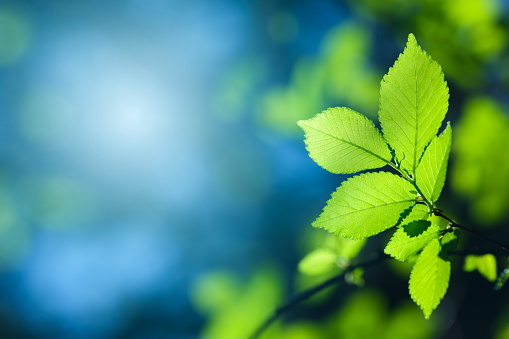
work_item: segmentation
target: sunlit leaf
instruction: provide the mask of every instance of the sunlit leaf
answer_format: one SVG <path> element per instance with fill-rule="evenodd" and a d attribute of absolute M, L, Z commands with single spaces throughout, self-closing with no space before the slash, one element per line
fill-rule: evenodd
<path fill-rule="evenodd" d="M 398 260 L 404 261 L 420 252 L 433 238 L 438 238 L 439 234 L 439 227 L 428 221 L 422 220 L 417 220 L 398 228 L 383 251 Z"/>
<path fill-rule="evenodd" d="M 441 246 L 438 239 L 432 239 L 419 256 L 413 268 L 410 276 L 409 287 L 410 294 L 415 303 L 420 306 L 424 314 L 425 318 L 429 318 L 434 309 L 436 308 L 447 291 L 450 275 L 450 262 L 443 260 L 440 256 Z"/>
<path fill-rule="evenodd" d="M 415 195 L 411 192 L 413 188 L 411 184 L 399 176 L 385 172 L 368 173 L 353 177 L 344 182 L 333 194 L 319 218 L 313 223 L 314 227 L 323 228 L 332 233 L 336 233 L 348 238 L 355 239 L 365 238 L 383 231 L 393 226 L 397 223 L 400 213 L 412 205 L 415 201 Z"/>
<path fill-rule="evenodd" d="M 404 225 L 417 220 L 426 220 L 430 217 L 430 213 L 429 209 L 426 205 L 422 204 L 415 204 L 415 205 L 411 207 L 411 209 L 408 214 L 404 215 L 400 224 L 400 225 Z"/>
<path fill-rule="evenodd" d="M 405 50 L 382 80 L 380 92 L 380 103 L 379 118 L 385 138 L 395 151 L 397 159 L 401 162 L 401 167 L 410 173 L 414 173 L 425 148 L 436 134 L 447 112 L 449 95 L 447 86 L 440 66 L 427 55 L 418 45 L 414 36 L 410 33 Z"/>
<path fill-rule="evenodd" d="M 341 107 L 337 108 L 330 108 L 311 119 L 298 121 L 298 125 L 305 131 L 307 148 L 312 159 L 323 168 L 333 173 L 354 173 L 362 170 L 382 167 L 391 160 L 390 150 L 373 123 L 363 115 L 347 108 Z"/>
<path fill-rule="evenodd" d="M 441 136 L 435 136 L 428 147 L 426 149 L 415 173 L 415 179 L 417 185 L 427 199 L 433 202 L 437 201 L 443 188 L 446 176 L 448 160 L 451 147 L 452 137 L 452 130 L 449 124 L 444 132 L 439 135 Z"/>

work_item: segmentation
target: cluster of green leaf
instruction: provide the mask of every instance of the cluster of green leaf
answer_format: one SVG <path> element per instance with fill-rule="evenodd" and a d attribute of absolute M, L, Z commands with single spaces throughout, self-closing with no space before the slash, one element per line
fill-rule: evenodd
<path fill-rule="evenodd" d="M 440 227 L 433 217 L 438 210 L 435 204 L 440 196 L 445 180 L 453 130 L 449 125 L 437 136 L 448 108 L 448 89 L 440 66 L 419 47 L 414 36 L 410 33 L 405 50 L 381 81 L 379 117 L 382 134 L 368 118 L 348 108 L 330 108 L 310 120 L 299 121 L 299 126 L 305 131 L 307 148 L 312 159 L 323 168 L 333 173 L 348 174 L 388 166 L 392 171 L 369 172 L 352 177 L 344 182 L 332 195 L 322 213 L 312 225 L 351 239 L 363 239 L 396 226 L 396 231 L 384 250 L 386 254 L 402 261 L 417 257 L 410 276 L 409 289 L 411 297 L 422 309 L 427 319 L 445 294 L 448 287 L 451 266 L 447 254 L 457 244 L 457 234 L 451 227 Z"/>

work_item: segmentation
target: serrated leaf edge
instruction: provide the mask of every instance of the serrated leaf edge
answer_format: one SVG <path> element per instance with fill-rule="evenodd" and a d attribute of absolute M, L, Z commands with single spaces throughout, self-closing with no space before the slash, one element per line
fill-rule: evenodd
<path fill-rule="evenodd" d="M 340 188 L 354 180 L 357 180 L 362 177 L 369 176 L 375 174 L 387 174 L 399 178 L 405 182 L 409 184 L 407 180 L 393 173 L 384 171 L 380 171 L 376 172 L 372 172 L 359 174 L 351 177 L 341 183 L 341 184 L 331 196 L 322 210 L 321 214 L 319 216 L 312 224 L 313 227 L 318 228 L 324 229 L 334 234 L 338 234 L 344 237 L 349 239 L 356 240 L 364 239 L 380 233 L 384 231 L 372 233 L 364 237 L 357 237 L 349 235 L 339 232 L 333 232 L 326 228 L 318 224 L 318 219 L 322 223 L 331 220 L 348 215 L 373 208 L 377 208 L 386 205 L 386 206 L 395 204 L 399 204 L 409 202 L 415 202 L 415 199 L 404 200 L 396 202 L 379 205 L 368 208 L 362 210 L 358 210 L 344 214 L 340 216 L 335 217 L 324 220 L 325 221 L 320 220 L 323 214 L 330 205 L 330 203 L 334 198 L 334 194 L 336 194 Z M 386 230 L 396 226 L 398 219 L 395 224 L 385 229 Z"/>
<path fill-rule="evenodd" d="M 449 277 L 448 277 L 445 290 L 443 295 L 438 298 L 436 305 L 432 305 L 425 310 L 423 305 L 422 305 L 420 300 L 417 299 L 412 292 L 411 284 L 414 273 L 414 268 L 420 261 L 424 260 L 422 256 L 427 247 L 432 245 L 432 242 L 438 243 L 438 250 L 436 256 L 438 260 L 442 260 L 439 255 L 441 247 L 441 245 L 438 239 L 433 239 L 426 245 L 421 253 L 417 259 L 411 272 L 409 282 L 409 292 L 410 296 L 415 303 L 420 307 L 423 312 L 426 319 L 428 319 L 432 313 L 438 306 L 445 295 L 447 291 L 449 285 L 450 277 L 450 262 L 444 260 L 448 265 L 448 273 Z M 439 269 L 438 265 L 435 265 L 434 273 L 436 275 Z M 435 300 L 435 295 L 433 295 L 432 300 Z M 437 293 L 434 290 L 433 293 Z"/>

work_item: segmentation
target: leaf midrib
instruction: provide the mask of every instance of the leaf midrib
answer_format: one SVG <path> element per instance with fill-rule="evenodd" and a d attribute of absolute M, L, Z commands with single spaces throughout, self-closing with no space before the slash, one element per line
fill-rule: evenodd
<path fill-rule="evenodd" d="M 342 216 L 346 216 L 351 214 L 366 211 L 375 208 L 383 207 L 396 204 L 411 202 L 415 202 L 415 199 L 411 199 L 409 200 L 405 200 L 392 202 L 378 205 L 365 208 L 356 210 L 351 212 L 345 213 L 342 214 L 329 219 L 323 220 L 326 221 L 327 221 L 342 217 Z M 349 207 L 351 206 L 346 206 L 342 205 L 339 207 Z"/>
<path fill-rule="evenodd" d="M 414 69 L 415 91 L 415 130 L 414 137 L 413 158 L 412 171 L 414 174 L 416 169 L 417 147 L 418 136 L 419 128 L 418 130 L 419 123 L 418 119 L 419 113 L 418 115 L 419 110 L 418 103 L 418 82 L 417 65 L 416 54 L 415 52 L 413 53 L 414 59 L 413 57 L 414 65 Z"/>
<path fill-rule="evenodd" d="M 391 161 L 386 159 L 385 159 L 369 150 L 361 146 L 351 142 L 347 140 L 342 139 L 332 134 L 326 132 L 313 126 L 309 125 L 307 125 L 307 127 L 321 133 L 330 137 L 337 140 L 341 141 L 357 148 L 366 152 L 383 161 L 387 163 Z"/>

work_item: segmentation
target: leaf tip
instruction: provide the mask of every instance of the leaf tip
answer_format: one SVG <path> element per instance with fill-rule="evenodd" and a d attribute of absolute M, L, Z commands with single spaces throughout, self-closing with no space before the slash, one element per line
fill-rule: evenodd
<path fill-rule="evenodd" d="M 417 42 L 414 34 L 413 33 L 409 33 L 407 41 L 407 44 L 413 44 L 417 45 Z"/>
<path fill-rule="evenodd" d="M 299 120 L 298 122 L 297 120 L 297 125 L 302 129 L 304 129 L 304 127 L 306 120 Z"/>

